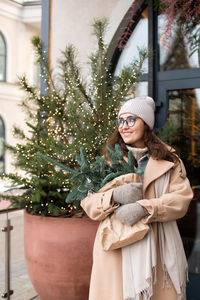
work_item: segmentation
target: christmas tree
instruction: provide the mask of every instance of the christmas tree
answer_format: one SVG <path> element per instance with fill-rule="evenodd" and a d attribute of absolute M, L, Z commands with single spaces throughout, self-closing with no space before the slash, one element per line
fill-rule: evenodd
<path fill-rule="evenodd" d="M 1 195 L 1 199 L 9 199 L 14 207 L 25 207 L 29 213 L 43 215 L 43 216 L 64 214 L 69 217 L 77 208 L 72 204 L 67 204 L 65 200 L 74 183 L 70 179 L 72 175 L 55 169 L 53 165 L 37 156 L 38 151 L 47 156 L 60 161 L 72 169 L 76 169 L 77 165 L 75 158 L 81 147 L 84 147 L 91 162 L 100 154 L 103 146 L 114 128 L 114 121 L 117 117 L 118 109 L 121 102 L 129 93 L 133 93 L 140 76 L 143 62 L 147 56 L 145 50 L 139 50 L 139 59 L 123 69 L 120 76 L 116 77 L 110 73 L 107 58 L 107 47 L 104 42 L 104 37 L 107 24 L 106 20 L 97 20 L 93 26 L 94 33 L 97 39 L 97 51 L 90 56 L 90 80 L 84 81 L 77 61 L 75 48 L 71 45 L 67 46 L 59 62 L 60 73 L 55 75 L 49 66 L 48 58 L 44 50 L 44 46 L 40 38 L 35 37 L 32 42 L 37 55 L 37 60 L 41 68 L 41 76 L 46 86 L 44 94 L 35 87 L 29 85 L 25 76 L 19 80 L 21 86 L 27 96 L 22 103 L 22 108 L 26 110 L 30 120 L 27 124 L 30 130 L 29 137 L 20 129 L 14 127 L 14 133 L 22 141 L 15 146 L 6 146 L 16 157 L 15 166 L 26 172 L 23 177 L 16 174 L 3 174 L 2 178 L 8 178 L 13 185 L 20 185 L 23 190 L 21 196 Z"/>

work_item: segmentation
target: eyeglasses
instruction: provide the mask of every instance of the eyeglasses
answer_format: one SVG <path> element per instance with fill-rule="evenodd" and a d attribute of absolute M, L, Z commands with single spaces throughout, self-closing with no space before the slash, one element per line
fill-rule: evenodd
<path fill-rule="evenodd" d="M 123 128 L 125 121 L 128 127 L 132 127 L 134 126 L 137 119 L 136 117 L 130 116 L 128 117 L 126 118 L 128 119 L 124 119 L 120 118 L 116 120 L 116 124 L 119 129 Z"/>

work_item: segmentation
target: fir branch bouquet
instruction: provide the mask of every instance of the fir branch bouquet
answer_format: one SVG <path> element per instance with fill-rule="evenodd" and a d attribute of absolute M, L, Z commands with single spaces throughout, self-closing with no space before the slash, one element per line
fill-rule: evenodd
<path fill-rule="evenodd" d="M 69 193 L 66 199 L 66 203 L 73 203 L 79 210 L 80 206 L 80 201 L 85 198 L 88 194 L 88 192 L 96 192 L 100 189 L 106 184 L 115 178 L 119 176 L 124 175 L 130 173 L 135 173 L 139 175 L 143 175 L 143 170 L 140 166 L 135 170 L 135 160 L 133 155 L 131 151 L 128 152 L 128 158 L 127 162 L 124 158 L 123 150 L 122 152 L 120 145 L 116 144 L 114 148 L 109 145 L 107 147 L 109 151 L 106 155 L 106 157 L 96 156 L 94 162 L 91 163 L 88 159 L 85 149 L 82 147 L 80 150 L 80 155 L 76 155 L 76 159 L 80 169 L 73 169 L 41 153 L 38 153 L 38 155 L 48 162 L 58 167 L 62 170 L 68 173 L 72 174 L 71 180 L 75 182 L 73 189 Z"/>

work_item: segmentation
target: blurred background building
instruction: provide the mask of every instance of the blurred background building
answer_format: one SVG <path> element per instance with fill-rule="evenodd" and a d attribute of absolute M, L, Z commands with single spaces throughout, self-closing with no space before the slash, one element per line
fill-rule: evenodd
<path fill-rule="evenodd" d="M 13 171 L 14 167 L 12 166 L 13 158 L 9 153 L 3 154 L 3 140 L 13 145 L 17 142 L 12 133 L 13 125 L 17 124 L 26 130 L 26 116 L 19 106 L 24 96 L 18 85 L 18 76 L 25 74 L 31 83 L 39 86 L 39 70 L 34 62 L 35 58 L 31 44 L 31 38 L 35 35 L 40 35 L 41 21 L 41 1 L 24 1 L 0 0 L 0 173 Z M 27 300 L 35 297 L 36 293 L 29 279 L 26 269 L 24 258 L 23 225 L 23 211 L 11 213 L 8 215 L 12 220 L 12 224 L 14 228 L 12 235 L 12 247 L 11 251 L 12 263 L 12 272 L 11 279 L 14 292 L 12 299 L 19 300 Z M 6 279 L 6 254 L 5 249 L 6 241 L 5 234 L 1 231 L 0 238 L 0 291 L 1 297 L 5 291 Z M 4 214 L 0 214 L 0 228 L 4 227 L 8 216 L 5 212 Z M 4 208 L 9 204 L 1 202 L 0 209 Z"/>
<path fill-rule="evenodd" d="M 41 1 L 15 1 L 1 0 L 0 3 L 0 172 L 5 171 L 9 172 L 12 168 L 12 159 L 7 152 L 5 156 L 2 155 L 2 139 L 6 139 L 6 142 L 13 144 L 15 141 L 12 132 L 13 124 L 19 124 L 23 129 L 25 122 L 25 116 L 19 106 L 18 106 L 22 100 L 23 93 L 19 88 L 17 84 L 19 75 L 26 74 L 31 83 L 38 85 L 39 79 L 39 71 L 34 62 L 34 55 L 31 43 L 31 38 L 35 35 L 40 35 L 41 19 Z"/>

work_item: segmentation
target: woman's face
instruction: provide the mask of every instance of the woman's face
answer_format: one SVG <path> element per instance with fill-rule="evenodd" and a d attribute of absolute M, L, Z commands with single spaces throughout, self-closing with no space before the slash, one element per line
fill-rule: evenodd
<path fill-rule="evenodd" d="M 120 119 L 126 120 L 128 117 L 132 116 L 137 118 L 133 127 L 129 127 L 125 121 L 122 128 L 118 128 L 120 134 L 122 138 L 125 143 L 137 148 L 144 148 L 145 146 L 144 140 L 145 124 L 143 120 L 132 114 L 128 113 L 125 113 L 120 115 Z"/>

